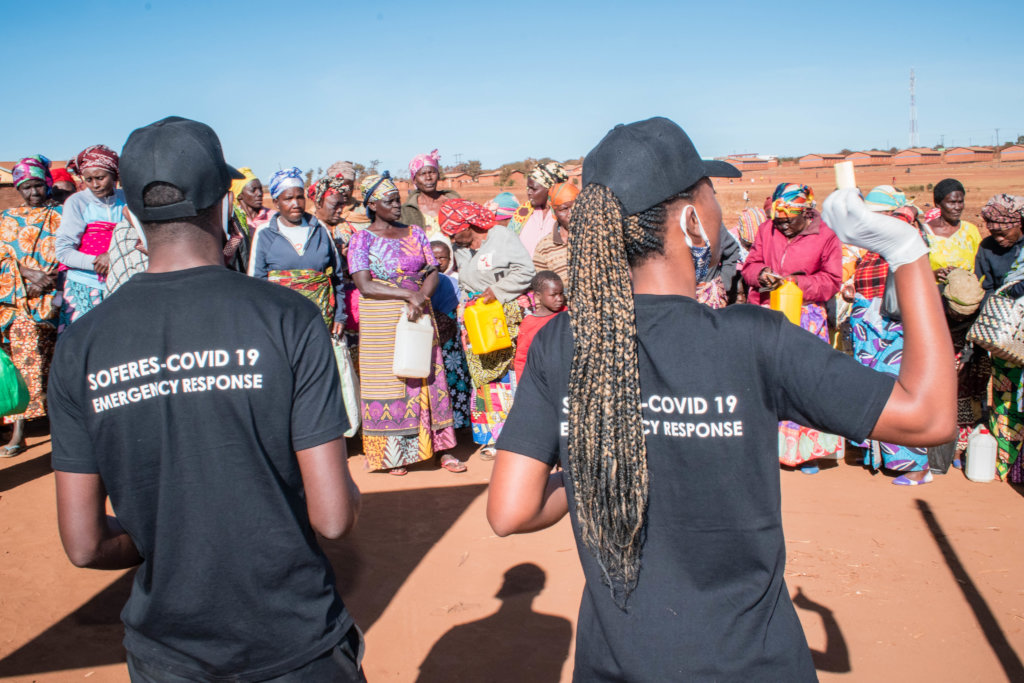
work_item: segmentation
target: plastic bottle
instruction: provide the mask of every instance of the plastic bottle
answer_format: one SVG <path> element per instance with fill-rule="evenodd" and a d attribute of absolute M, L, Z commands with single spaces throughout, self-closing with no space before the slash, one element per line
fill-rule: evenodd
<path fill-rule="evenodd" d="M 986 427 L 982 427 L 972 434 L 968 441 L 967 458 L 965 472 L 968 479 L 975 482 L 983 483 L 991 481 L 995 478 L 995 474 L 997 450 L 997 442 Z"/>
<path fill-rule="evenodd" d="M 512 343 L 509 333 L 502 303 L 493 301 L 487 304 L 478 302 L 470 306 L 466 307 L 464 316 L 467 333 L 474 354 L 480 355 L 511 347 Z"/>
<path fill-rule="evenodd" d="M 404 312 L 396 325 L 392 372 L 398 377 L 411 378 L 426 378 L 430 375 L 433 338 L 433 326 L 429 315 L 422 315 L 415 321 L 410 321 Z"/>
<path fill-rule="evenodd" d="M 802 290 L 794 282 L 786 280 L 781 286 L 770 292 L 770 309 L 783 312 L 789 321 L 795 324 L 800 325 L 801 311 L 803 300 Z"/>

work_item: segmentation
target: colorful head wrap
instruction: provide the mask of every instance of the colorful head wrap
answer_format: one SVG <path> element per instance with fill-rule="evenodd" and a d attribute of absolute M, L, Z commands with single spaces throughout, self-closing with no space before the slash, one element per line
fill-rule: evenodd
<path fill-rule="evenodd" d="M 483 206 L 493 213 L 497 221 L 502 221 L 511 219 L 519 205 L 519 201 L 512 192 L 505 191 L 497 195 Z"/>
<path fill-rule="evenodd" d="M 241 179 L 233 179 L 231 182 L 231 191 L 236 198 L 237 198 L 248 184 L 253 180 L 259 180 L 250 167 L 241 167 L 237 169 L 244 177 Z"/>
<path fill-rule="evenodd" d="M 445 235 L 453 236 L 471 227 L 475 227 L 487 231 L 495 225 L 495 215 L 484 207 L 473 201 L 462 199 L 449 199 L 441 205 L 438 216 L 440 229 Z"/>
<path fill-rule="evenodd" d="M 348 180 L 340 176 L 330 176 L 321 178 L 307 189 L 307 197 L 319 205 L 330 193 L 340 193 L 344 190 L 348 189 Z"/>
<path fill-rule="evenodd" d="M 881 185 L 872 189 L 864 199 L 864 203 L 867 209 L 874 212 L 890 212 L 907 204 L 906 194 L 890 185 Z"/>
<path fill-rule="evenodd" d="M 562 183 L 568 181 L 568 175 L 563 166 L 557 162 L 546 162 L 548 163 L 539 164 L 532 170 L 529 177 L 545 187 L 549 188 L 558 183 Z"/>
<path fill-rule="evenodd" d="M 69 171 L 78 175 L 83 175 L 85 170 L 91 168 L 97 168 L 112 173 L 116 180 L 118 173 L 119 157 L 115 151 L 104 145 L 93 145 L 85 149 L 66 165 Z"/>
<path fill-rule="evenodd" d="M 77 188 L 77 184 L 69 172 L 64 168 L 59 168 L 51 170 L 51 174 L 54 185 L 59 182 L 64 182 L 69 183 Z"/>
<path fill-rule="evenodd" d="M 1024 219 L 1024 197 L 1011 195 L 1005 193 L 991 197 L 981 210 L 982 217 L 988 222 L 995 223 L 1015 223 L 1020 225 Z"/>
<path fill-rule="evenodd" d="M 298 167 L 293 167 L 288 169 L 279 170 L 272 175 L 269 182 L 269 190 L 272 199 L 275 199 L 286 190 L 292 188 L 304 188 L 303 175 L 302 171 Z"/>
<path fill-rule="evenodd" d="M 739 221 L 737 227 L 737 234 L 740 240 L 748 247 L 754 243 L 759 228 L 767 219 L 765 211 L 755 207 L 750 207 L 741 211 L 739 215 Z"/>
<path fill-rule="evenodd" d="M 802 214 L 806 209 L 814 208 L 815 204 L 812 190 L 809 186 L 793 183 L 780 183 L 776 188 L 772 196 L 771 213 L 771 218 L 782 217 L 792 218 Z"/>
<path fill-rule="evenodd" d="M 421 154 L 414 157 L 409 163 L 410 178 L 415 178 L 416 173 L 423 168 L 429 166 L 439 169 L 440 157 L 436 148 L 429 154 Z"/>
<path fill-rule="evenodd" d="M 926 212 L 923 217 L 924 222 L 929 222 L 937 218 L 941 215 L 941 211 L 938 207 L 934 207 Z"/>
<path fill-rule="evenodd" d="M 360 184 L 360 191 L 363 196 L 363 206 L 366 207 L 370 201 L 377 201 L 392 193 L 397 193 L 398 189 L 392 180 L 389 172 L 385 171 L 380 175 L 371 175 L 364 178 Z"/>
<path fill-rule="evenodd" d="M 564 182 L 556 184 L 549 188 L 548 199 L 548 205 L 551 207 L 559 206 L 575 200 L 580 190 L 573 184 L 568 182 Z"/>
<path fill-rule="evenodd" d="M 891 216 L 902 220 L 912 226 L 916 226 L 917 213 L 917 209 L 909 204 L 898 208 L 890 212 Z"/>
<path fill-rule="evenodd" d="M 337 161 L 328 168 L 326 173 L 328 177 L 337 178 L 354 182 L 356 175 L 354 165 L 351 161 Z"/>
<path fill-rule="evenodd" d="M 933 193 L 933 199 L 935 204 L 941 203 L 948 195 L 958 191 L 965 194 L 965 188 L 958 180 L 950 178 L 942 180 L 934 186 Z"/>
<path fill-rule="evenodd" d="M 23 158 L 12 168 L 13 183 L 16 188 L 21 184 L 29 180 L 35 179 L 43 181 L 49 189 L 54 183 L 50 170 L 51 161 L 44 156 L 38 155 L 28 157 Z"/>

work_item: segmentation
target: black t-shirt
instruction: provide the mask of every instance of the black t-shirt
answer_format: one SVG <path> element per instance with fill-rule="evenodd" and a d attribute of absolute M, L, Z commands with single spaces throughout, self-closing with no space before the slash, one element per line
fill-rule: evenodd
<path fill-rule="evenodd" d="M 48 382 L 55 470 L 100 474 L 117 516 L 144 559 L 121 617 L 126 625 L 125 647 L 136 656 L 198 679 L 232 674 L 257 679 L 277 676 L 306 663 L 335 645 L 353 624 L 336 591 L 333 573 L 310 525 L 296 452 L 339 438 L 348 427 L 331 343 L 320 313 L 312 303 L 291 290 L 218 267 L 204 267 L 175 272 L 137 274 L 102 304 L 73 324 L 59 340 Z"/>
<path fill-rule="evenodd" d="M 783 681 L 815 680 L 815 670 L 784 580 L 785 550 L 782 526 L 777 438 L 778 420 L 787 419 L 859 440 L 868 436 L 891 392 L 894 379 L 865 368 L 774 312 L 747 304 L 714 311 L 684 296 L 635 296 L 640 378 L 649 474 L 649 502 L 639 581 L 623 612 L 616 606 L 593 554 L 581 544 L 571 478 L 565 474 L 570 515 L 586 580 L 578 622 L 575 670 L 577 680 L 743 680 Z M 534 340 L 511 412 L 497 447 L 567 468 L 568 385 L 573 352 L 569 315 L 563 313 L 545 327 Z"/>

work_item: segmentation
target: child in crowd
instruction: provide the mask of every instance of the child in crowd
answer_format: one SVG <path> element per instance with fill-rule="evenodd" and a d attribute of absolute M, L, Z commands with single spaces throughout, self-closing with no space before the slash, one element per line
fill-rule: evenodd
<path fill-rule="evenodd" d="M 439 264 L 439 272 L 448 276 L 455 281 L 456 286 L 458 279 L 458 275 L 453 263 L 451 247 L 447 241 L 435 240 L 430 242 L 432 251 Z"/>
<path fill-rule="evenodd" d="M 536 302 L 533 314 L 525 317 L 519 327 L 519 334 L 514 362 L 514 366 L 517 382 L 521 380 L 525 366 L 530 345 L 534 337 L 546 323 L 554 319 L 555 315 L 564 310 L 566 302 L 563 281 L 553 270 L 542 270 L 535 275 L 531 284 L 531 288 Z"/>
<path fill-rule="evenodd" d="M 431 242 L 431 249 L 439 264 L 439 276 L 438 285 L 431 299 L 434 319 L 438 334 L 453 410 L 454 427 L 458 429 L 470 426 L 470 408 L 472 389 L 468 366 L 460 341 L 456 312 L 459 302 L 459 288 L 457 275 L 452 266 L 452 256 L 450 247 L 445 241 L 436 240 Z M 464 471 L 465 465 L 458 463 L 447 468 L 451 471 Z"/>

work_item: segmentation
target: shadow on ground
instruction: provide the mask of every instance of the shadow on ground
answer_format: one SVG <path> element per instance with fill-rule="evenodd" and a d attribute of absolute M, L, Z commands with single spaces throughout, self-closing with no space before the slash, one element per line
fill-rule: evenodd
<path fill-rule="evenodd" d="M 565 618 L 537 613 L 532 608 L 533 599 L 543 590 L 546 576 L 542 569 L 533 564 L 523 563 L 505 572 L 504 582 L 496 596 L 503 601 L 497 613 L 483 619 L 454 627 L 437 641 L 420 667 L 418 683 L 438 683 L 452 681 L 529 681 L 533 683 L 555 683 L 560 680 L 563 666 L 568 655 L 572 632 L 572 624 Z"/>
<path fill-rule="evenodd" d="M 801 609 L 814 612 L 821 617 L 826 635 L 826 646 L 824 651 L 810 650 L 816 670 L 834 673 L 847 673 L 851 671 L 850 655 L 846 641 L 831 609 L 819 603 L 810 600 L 798 586 L 796 595 L 792 600 L 794 605 Z"/>
<path fill-rule="evenodd" d="M 51 452 L 47 451 L 42 454 L 13 464 L 0 470 L 0 492 L 8 491 L 34 480 L 52 473 L 51 458 Z"/>

